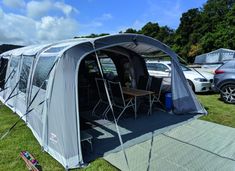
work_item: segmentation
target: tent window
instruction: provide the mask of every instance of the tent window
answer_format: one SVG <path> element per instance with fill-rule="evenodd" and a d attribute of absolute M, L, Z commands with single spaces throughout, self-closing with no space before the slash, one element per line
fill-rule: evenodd
<path fill-rule="evenodd" d="M 8 63 L 8 59 L 1 58 L 0 61 L 0 88 L 3 89 L 4 89 L 5 81 L 7 67 Z"/>
<path fill-rule="evenodd" d="M 101 63 L 104 74 L 109 74 L 111 73 L 115 76 L 119 75 L 117 73 L 116 67 L 111 58 L 101 58 L 100 60 L 100 64 Z"/>
<path fill-rule="evenodd" d="M 28 80 L 30 69 L 33 62 L 33 58 L 31 57 L 24 57 L 23 60 L 22 67 L 20 75 L 19 88 L 20 91 L 24 93 L 26 93 L 26 91 Z"/>
<path fill-rule="evenodd" d="M 16 73 L 14 72 L 17 72 L 18 67 L 20 60 L 20 58 L 18 57 L 12 57 L 12 58 L 10 62 L 10 66 L 9 73 L 14 73 L 11 75 L 15 75 L 13 76 L 15 77 L 12 76 L 11 79 L 15 78 L 16 77 Z"/>
<path fill-rule="evenodd" d="M 54 63 L 56 57 L 55 56 L 53 57 L 40 57 L 37 64 L 34 75 L 33 81 L 33 85 L 39 87 L 42 85 L 43 83 L 42 89 L 46 90 L 46 86 L 45 82 L 44 85 L 43 82 L 48 79 L 47 76 Z"/>
<path fill-rule="evenodd" d="M 19 62 L 19 58 L 17 57 L 12 57 L 12 59 L 10 63 L 10 69 L 12 72 L 12 69 L 15 69 L 15 71 L 18 66 Z"/>
<path fill-rule="evenodd" d="M 67 47 L 68 46 L 64 46 L 60 47 L 53 47 L 45 51 L 45 53 L 57 53 L 61 51 Z"/>

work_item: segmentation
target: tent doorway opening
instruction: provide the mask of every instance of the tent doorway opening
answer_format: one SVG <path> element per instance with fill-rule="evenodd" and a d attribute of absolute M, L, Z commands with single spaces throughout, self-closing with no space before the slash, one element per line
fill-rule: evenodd
<path fill-rule="evenodd" d="M 102 115 L 105 111 L 108 104 L 101 104 L 94 110 L 100 99 L 99 89 L 96 80 L 102 78 L 97 62 L 95 53 L 91 53 L 82 59 L 79 69 L 78 78 L 78 92 L 79 102 L 80 124 L 80 130 L 90 134 L 93 138 L 93 148 L 91 152 L 89 144 L 84 142 L 82 146 L 84 161 L 88 162 L 98 157 L 101 157 L 115 149 L 117 150 L 120 144 L 111 112 L 110 110 L 106 116 Z M 128 87 L 136 89 L 143 89 L 143 85 L 140 85 L 141 79 L 149 77 L 145 61 L 144 61 L 143 57 L 129 50 L 123 48 L 115 47 L 116 48 L 102 50 L 97 52 L 101 66 L 102 71 L 104 75 L 104 79 L 108 82 L 120 82 L 121 87 Z M 175 121 L 169 123 L 169 119 L 170 115 L 160 109 L 157 113 L 154 113 L 150 116 L 148 115 L 149 109 L 148 97 L 138 98 L 137 103 L 138 118 L 134 119 L 134 109 L 131 107 L 127 109 L 119 120 L 117 125 L 122 129 L 121 134 L 128 134 L 123 136 L 124 142 L 133 140 L 130 144 L 134 144 L 139 141 L 143 141 L 141 138 L 137 141 L 132 139 L 140 137 L 145 134 L 153 131 L 159 128 L 170 125 Z M 121 113 L 118 109 L 114 107 L 115 118 L 119 118 L 117 114 Z M 161 124 L 155 124 L 155 123 L 166 120 L 166 122 Z M 156 106 L 159 108 L 163 108 L 163 106 Z M 147 100 L 147 103 L 143 102 Z"/>
<path fill-rule="evenodd" d="M 98 92 L 97 87 L 95 80 L 97 78 L 102 78 L 101 74 L 99 70 L 98 64 L 94 53 L 87 55 L 82 61 L 81 60 L 78 77 L 79 99 L 79 106 L 81 109 L 83 111 L 91 108 L 97 100 L 98 96 Z M 128 58 L 129 57 L 122 54 L 110 51 L 98 51 L 99 60 L 101 64 L 102 71 L 104 75 L 104 79 L 109 80 L 109 81 L 120 82 L 123 87 L 124 85 L 133 82 L 134 85 L 134 75 L 133 71 L 132 66 Z"/>

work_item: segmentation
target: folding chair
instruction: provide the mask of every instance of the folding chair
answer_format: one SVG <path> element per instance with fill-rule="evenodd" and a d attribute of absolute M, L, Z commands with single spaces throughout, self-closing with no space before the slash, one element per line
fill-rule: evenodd
<path fill-rule="evenodd" d="M 110 107 L 109 105 L 107 96 L 105 88 L 106 80 L 104 79 L 99 78 L 95 78 L 95 81 L 97 86 L 98 94 L 100 99 L 99 100 L 95 106 L 92 111 L 92 116 L 96 115 L 95 114 L 95 111 L 97 107 L 103 104 L 107 106 L 102 114 L 102 116 L 106 116 L 106 113 L 109 111 Z"/>
<path fill-rule="evenodd" d="M 141 75 L 143 76 L 139 76 L 138 85 L 137 83 L 137 88 L 143 90 L 147 90 L 147 89 L 149 85 L 149 77 L 147 76 Z"/>
<path fill-rule="evenodd" d="M 152 105 L 154 104 L 152 103 L 159 103 L 163 106 L 164 106 L 160 100 L 161 92 L 162 85 L 163 79 L 163 78 L 154 77 L 150 77 L 150 83 L 148 89 L 150 91 L 154 92 L 152 102 L 151 106 Z"/>
<path fill-rule="evenodd" d="M 120 82 L 116 82 L 108 81 L 110 91 L 111 95 L 111 98 L 113 106 L 118 108 L 122 110 L 118 116 L 117 119 L 117 123 L 118 121 L 124 112 L 127 108 L 132 107 L 133 111 L 134 109 L 134 105 L 133 100 L 134 98 L 132 97 L 128 98 L 124 98 L 123 92 L 122 89 L 121 84 Z"/>

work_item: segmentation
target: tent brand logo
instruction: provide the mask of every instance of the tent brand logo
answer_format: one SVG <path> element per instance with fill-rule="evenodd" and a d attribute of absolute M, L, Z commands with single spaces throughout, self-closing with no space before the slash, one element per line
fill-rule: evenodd
<path fill-rule="evenodd" d="M 57 137 L 57 135 L 53 133 L 50 133 L 50 138 L 49 138 L 51 142 L 52 140 L 52 143 L 57 143 L 58 142 Z"/>

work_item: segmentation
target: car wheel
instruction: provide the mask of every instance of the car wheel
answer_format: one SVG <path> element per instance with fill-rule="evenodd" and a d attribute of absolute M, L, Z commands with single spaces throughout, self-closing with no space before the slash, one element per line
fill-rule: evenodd
<path fill-rule="evenodd" d="M 221 97 L 226 103 L 235 104 L 235 85 L 229 84 L 230 85 L 226 85 L 221 88 Z"/>
<path fill-rule="evenodd" d="M 189 80 L 188 81 L 187 79 L 188 83 L 193 91 L 194 92 L 195 92 L 195 88 L 193 82 Z"/>

